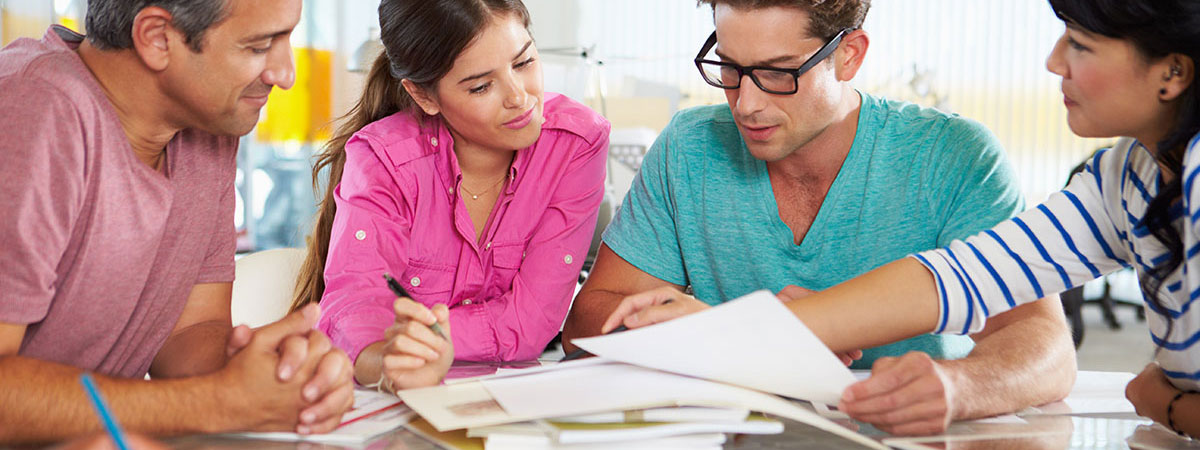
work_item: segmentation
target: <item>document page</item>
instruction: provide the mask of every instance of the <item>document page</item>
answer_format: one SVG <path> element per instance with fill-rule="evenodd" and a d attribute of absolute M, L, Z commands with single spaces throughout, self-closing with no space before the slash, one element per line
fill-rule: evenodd
<path fill-rule="evenodd" d="M 1049 414 L 1087 414 L 1110 413 L 1135 413 L 1135 409 L 1125 396 L 1125 386 L 1136 376 L 1132 373 L 1122 372 L 1077 371 L 1076 381 L 1069 395 L 1061 401 L 1030 408 L 1020 412 L 1021 415 Z"/>
<path fill-rule="evenodd" d="M 690 406 L 744 408 L 802 422 L 873 448 L 885 448 L 878 442 L 842 427 L 797 404 L 772 395 L 746 388 L 619 363 L 593 365 L 543 372 L 526 376 L 490 379 L 479 381 L 504 410 L 515 417 L 546 418 L 610 411 L 619 411 L 666 406 Z M 416 404 L 410 402 L 413 408 L 429 419 Z"/>
<path fill-rule="evenodd" d="M 856 381 L 855 376 L 822 342 L 771 293 L 765 290 L 755 292 L 704 311 L 670 321 L 638 329 L 596 337 L 576 339 L 571 342 L 594 354 L 610 360 L 733 384 L 794 398 L 829 404 L 837 404 L 843 390 Z"/>

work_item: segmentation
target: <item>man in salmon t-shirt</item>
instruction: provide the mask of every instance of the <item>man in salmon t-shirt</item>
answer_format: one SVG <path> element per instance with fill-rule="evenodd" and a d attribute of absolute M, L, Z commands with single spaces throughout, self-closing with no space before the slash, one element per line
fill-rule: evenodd
<path fill-rule="evenodd" d="M 272 87 L 289 88 L 294 78 L 289 38 L 300 17 L 302 0 L 90 0 L 84 37 L 60 26 L 51 27 L 41 40 L 21 39 L 0 50 L 0 262 L 0 444 L 55 441 L 100 429 L 78 379 L 83 371 L 92 372 L 118 421 L 129 430 L 156 435 L 243 430 L 288 430 L 307 434 L 332 430 L 353 400 L 349 360 L 321 333 L 312 329 L 320 312 L 313 306 L 257 330 L 231 328 L 230 301 L 234 267 L 234 184 L 237 137 L 251 131 Z"/>

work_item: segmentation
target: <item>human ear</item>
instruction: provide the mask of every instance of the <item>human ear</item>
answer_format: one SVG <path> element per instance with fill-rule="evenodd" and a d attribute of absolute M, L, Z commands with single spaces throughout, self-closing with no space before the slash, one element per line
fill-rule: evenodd
<path fill-rule="evenodd" d="M 1177 98 L 1195 82 L 1195 68 L 1194 61 L 1190 58 L 1184 55 L 1178 54 L 1171 54 L 1166 57 L 1161 64 L 1163 65 L 1163 84 L 1159 91 L 1159 95 L 1160 101 L 1167 102 L 1171 101 Z"/>
<path fill-rule="evenodd" d="M 401 80 L 402 86 L 420 108 L 428 115 L 432 116 L 437 115 L 440 111 L 440 107 L 436 99 L 425 89 L 417 85 L 408 79 Z"/>
<path fill-rule="evenodd" d="M 858 71 L 861 67 L 868 49 L 870 40 L 869 36 L 865 31 L 860 29 L 847 32 L 843 37 L 834 55 L 836 65 L 835 70 L 837 78 L 841 81 L 848 81 L 854 78 Z"/>
<path fill-rule="evenodd" d="M 169 12 L 159 7 L 152 6 L 144 8 L 135 16 L 131 29 L 133 48 L 138 56 L 148 68 L 154 71 L 161 71 L 166 69 L 169 62 L 170 42 L 178 36 L 177 31 L 171 26 L 172 16 Z"/>

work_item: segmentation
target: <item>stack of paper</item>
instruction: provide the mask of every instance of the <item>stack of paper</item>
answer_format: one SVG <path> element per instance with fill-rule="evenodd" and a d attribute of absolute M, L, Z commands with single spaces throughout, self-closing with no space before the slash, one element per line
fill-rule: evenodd
<path fill-rule="evenodd" d="M 468 429 L 467 436 L 484 438 L 488 450 L 508 448 L 575 448 L 588 445 L 604 445 L 610 448 L 706 448 L 721 445 L 724 441 L 724 433 L 747 434 L 777 434 L 783 432 L 783 423 L 758 415 L 747 417 L 743 410 L 724 410 L 713 408 L 663 408 L 638 412 L 631 415 L 644 416 L 647 412 L 655 416 L 672 416 L 671 409 L 684 410 L 682 414 L 696 418 L 704 413 L 696 413 L 693 409 L 711 411 L 726 415 L 723 411 L 742 412 L 742 417 L 734 420 L 631 422 L 620 421 L 608 423 L 594 422 L 603 419 L 602 415 L 541 420 Z M 611 415 L 609 419 L 623 419 L 622 415 Z M 581 418 L 589 422 L 569 422 Z"/>
<path fill-rule="evenodd" d="M 845 387 L 856 381 L 850 371 L 770 292 L 760 291 L 713 308 L 661 324 L 606 336 L 574 340 L 576 344 L 599 357 L 530 369 L 471 381 L 399 392 L 400 397 L 438 431 L 443 431 L 585 414 L 607 413 L 668 406 L 692 406 L 748 409 L 802 422 L 872 448 L 886 448 L 880 443 L 841 426 L 779 395 L 822 403 L 836 403 Z"/>
<path fill-rule="evenodd" d="M 484 450 L 606 450 L 616 448 L 627 450 L 720 450 L 726 439 L 725 435 L 720 433 L 709 433 L 705 434 L 695 434 L 630 441 L 568 444 L 556 444 L 543 436 L 515 434 L 502 434 L 490 435 L 485 439 Z"/>
<path fill-rule="evenodd" d="M 359 389 L 354 392 L 354 406 L 343 415 L 342 422 L 338 427 L 329 433 L 321 434 L 302 435 L 286 432 L 260 432 L 238 433 L 232 435 L 240 438 L 288 441 L 304 441 L 334 444 L 360 444 L 374 437 L 402 426 L 413 417 L 414 413 L 393 395 L 364 389 Z"/>

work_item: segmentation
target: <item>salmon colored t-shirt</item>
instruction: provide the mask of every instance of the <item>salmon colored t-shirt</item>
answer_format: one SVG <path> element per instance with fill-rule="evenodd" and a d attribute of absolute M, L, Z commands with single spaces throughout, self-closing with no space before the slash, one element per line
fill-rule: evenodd
<path fill-rule="evenodd" d="M 143 377 L 179 318 L 191 288 L 197 284 L 233 281 L 235 238 L 233 222 L 237 138 L 215 136 L 193 130 L 182 131 L 168 143 L 163 170 L 155 170 L 135 158 L 114 109 L 94 77 L 74 51 L 83 37 L 56 25 L 40 40 L 20 39 L 0 51 L 0 322 L 28 325 L 18 354 L 22 356 L 66 364 L 108 375 L 126 377 Z"/>

